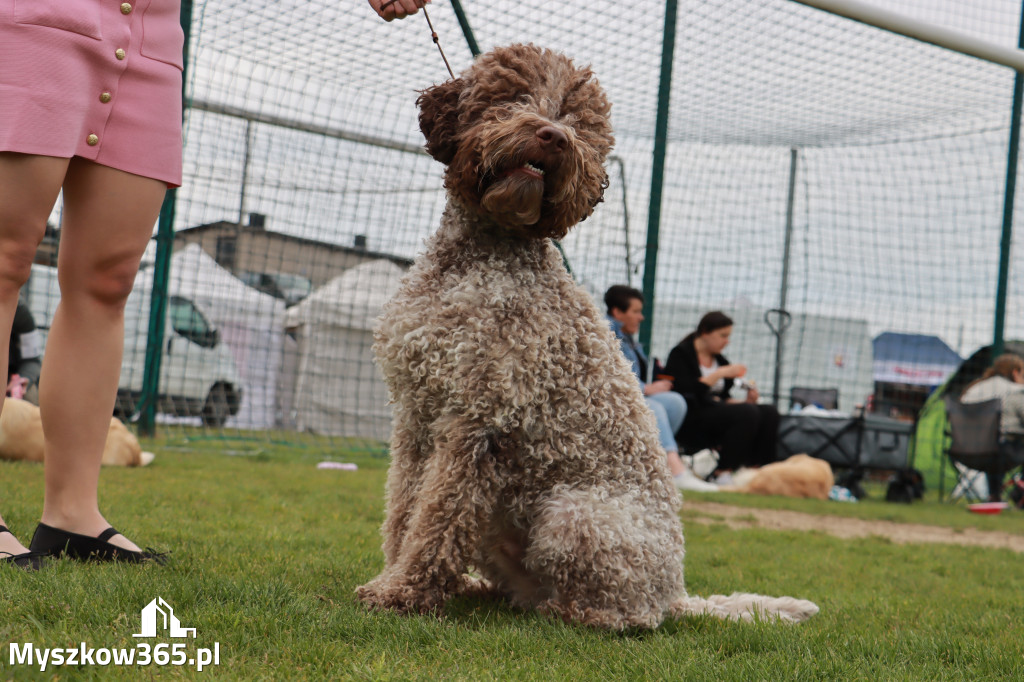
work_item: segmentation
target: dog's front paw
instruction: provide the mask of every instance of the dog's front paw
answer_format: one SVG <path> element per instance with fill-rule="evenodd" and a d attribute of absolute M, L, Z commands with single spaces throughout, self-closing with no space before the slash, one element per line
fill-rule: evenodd
<path fill-rule="evenodd" d="M 370 582 L 357 588 L 355 596 L 371 610 L 388 610 L 400 613 L 440 613 L 444 600 L 442 595 L 434 591 L 415 586 L 401 580 L 383 576 L 379 576 Z"/>
<path fill-rule="evenodd" d="M 494 586 L 491 582 L 483 578 L 465 574 L 460 577 L 457 594 L 461 596 L 473 598 L 495 598 L 503 596 Z"/>

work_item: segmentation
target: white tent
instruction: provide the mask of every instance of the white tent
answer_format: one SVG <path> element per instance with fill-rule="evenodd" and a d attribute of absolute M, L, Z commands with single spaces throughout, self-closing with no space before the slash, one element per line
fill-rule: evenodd
<path fill-rule="evenodd" d="M 385 441 L 390 436 L 391 416 L 386 388 L 372 357 L 373 326 L 385 302 L 393 296 L 404 273 L 403 268 L 387 260 L 375 260 L 355 266 L 321 287 L 287 311 L 286 326 L 295 330 L 298 349 L 293 408 L 295 426 L 300 430 L 330 435 L 354 437 Z"/>
<path fill-rule="evenodd" d="M 222 341 L 231 351 L 243 383 L 243 395 L 239 413 L 228 421 L 227 426 L 241 429 L 268 428 L 275 426 L 276 380 L 281 361 L 285 307 L 284 302 L 248 286 L 219 265 L 196 244 L 191 244 L 173 254 L 170 272 L 169 293 L 193 300 L 208 314 L 211 322 L 218 330 Z"/>

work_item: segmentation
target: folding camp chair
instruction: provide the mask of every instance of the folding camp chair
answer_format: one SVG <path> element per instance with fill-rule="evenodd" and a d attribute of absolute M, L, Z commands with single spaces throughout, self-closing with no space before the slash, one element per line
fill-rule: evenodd
<path fill-rule="evenodd" d="M 951 498 L 962 496 L 968 501 L 983 501 L 975 485 L 988 472 L 1004 474 L 1015 466 L 1009 455 L 1000 445 L 1001 400 L 997 398 L 977 403 L 963 403 L 948 395 L 944 398 L 947 416 L 947 435 L 949 439 L 944 458 L 940 480 L 940 500 L 943 496 L 946 458 L 950 461 L 957 476 L 957 482 L 951 493 Z"/>
<path fill-rule="evenodd" d="M 838 388 L 821 388 L 799 387 L 792 387 L 790 390 L 790 404 L 791 408 L 797 405 L 804 407 L 810 405 L 817 405 L 824 409 L 835 410 L 838 406 Z"/>

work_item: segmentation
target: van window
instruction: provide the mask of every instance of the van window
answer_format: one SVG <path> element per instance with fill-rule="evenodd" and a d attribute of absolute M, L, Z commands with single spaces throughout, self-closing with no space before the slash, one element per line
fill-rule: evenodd
<path fill-rule="evenodd" d="M 288 273 L 241 271 L 237 276 L 247 285 L 281 300 L 285 301 L 286 306 L 290 306 L 302 300 L 312 292 L 312 283 L 309 278 L 299 275 Z"/>
<path fill-rule="evenodd" d="M 172 329 L 177 333 L 203 347 L 214 348 L 217 344 L 217 333 L 190 300 L 176 296 L 171 296 L 169 303 L 169 316 Z"/>

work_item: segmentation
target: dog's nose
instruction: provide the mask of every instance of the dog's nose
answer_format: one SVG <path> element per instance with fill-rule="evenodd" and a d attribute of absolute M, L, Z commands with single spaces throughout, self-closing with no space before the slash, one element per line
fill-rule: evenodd
<path fill-rule="evenodd" d="M 536 135 L 542 147 L 546 151 L 553 151 L 560 152 L 565 150 L 568 145 L 568 137 L 563 131 L 553 126 L 543 126 L 536 131 Z"/>

